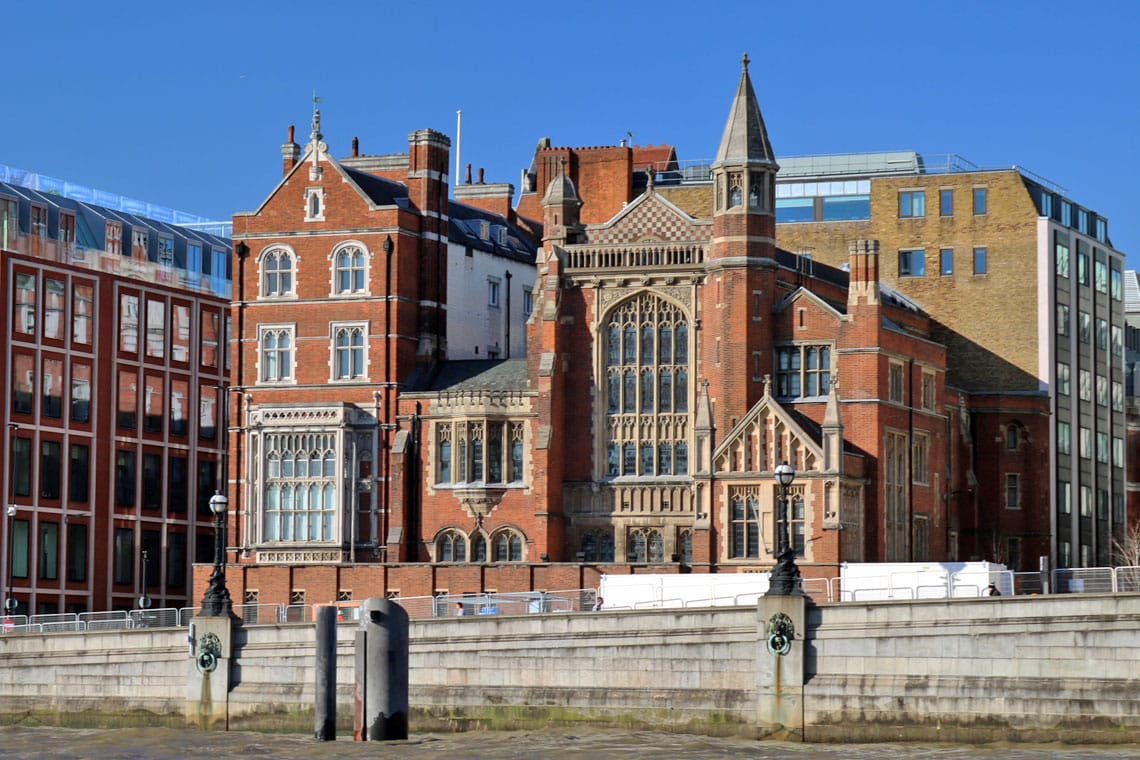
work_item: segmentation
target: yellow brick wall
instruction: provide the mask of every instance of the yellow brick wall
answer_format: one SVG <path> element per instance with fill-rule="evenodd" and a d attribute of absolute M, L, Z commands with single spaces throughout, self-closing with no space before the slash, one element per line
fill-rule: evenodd
<path fill-rule="evenodd" d="M 940 324 L 934 338 L 947 344 L 952 361 L 947 382 L 971 390 L 1036 390 L 1039 347 L 1037 328 L 1037 212 L 1019 173 L 1008 171 L 931 175 L 875 179 L 871 185 L 871 219 L 867 221 L 778 224 L 777 246 L 790 251 L 810 250 L 813 259 L 837 267 L 847 262 L 847 241 L 866 237 L 880 241 L 880 279 L 916 301 Z M 924 248 L 927 268 L 925 277 L 898 277 L 899 250 Z M 925 217 L 899 219 L 898 192 L 912 189 L 925 191 Z M 954 216 L 940 216 L 939 191 L 945 187 L 954 191 Z M 973 187 L 987 187 L 987 214 L 973 215 Z M 973 275 L 973 248 L 987 248 L 987 274 Z M 940 276 L 940 249 L 954 249 L 954 275 Z"/>

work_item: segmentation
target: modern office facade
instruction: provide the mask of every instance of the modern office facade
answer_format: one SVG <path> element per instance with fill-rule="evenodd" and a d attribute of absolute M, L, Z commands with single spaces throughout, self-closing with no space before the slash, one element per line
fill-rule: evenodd
<path fill-rule="evenodd" d="M 967 483 L 977 481 L 977 507 L 961 509 L 963 534 L 973 533 L 969 554 L 978 558 L 997 558 L 1026 570 L 1035 569 L 1038 538 L 1048 530 L 1051 561 L 1061 567 L 1105 566 L 1112 561 L 1112 543 L 1123 527 L 1126 501 L 1123 254 L 1112 247 L 1106 219 L 1068 199 L 1060 188 L 1019 168 L 985 170 L 953 157 L 931 161 L 915 154 L 789 160 L 784 194 L 789 205 L 812 199 L 812 219 L 790 219 L 780 227 L 781 241 L 819 261 L 835 261 L 838 253 L 834 237 L 863 232 L 877 238 L 885 251 L 882 280 L 917 300 L 939 325 L 935 332 L 951 354 L 947 382 L 966 392 L 977 443 L 970 461 L 963 462 Z M 869 191 L 856 197 L 828 194 L 852 182 Z M 983 437 L 1007 441 L 989 454 L 980 444 Z M 827 219 L 828 205 L 842 208 L 849 219 Z M 856 171 L 842 164 L 863 163 Z"/>
<path fill-rule="evenodd" d="M 229 240 L 219 236 L 138 215 L 146 205 L 62 183 L 41 189 L 0 182 L 0 263 L 6 307 L 0 317 L 0 331 L 4 336 L 5 506 L 14 511 L 3 523 L 2 564 L 6 597 L 10 588 L 20 614 L 131 609 L 145 596 L 157 606 L 183 606 L 191 603 L 191 565 L 210 558 L 213 546 L 208 500 L 219 487 L 225 436 L 221 399 L 227 380 L 226 352 L 229 287 Z M 98 196 L 105 205 L 77 199 Z"/>

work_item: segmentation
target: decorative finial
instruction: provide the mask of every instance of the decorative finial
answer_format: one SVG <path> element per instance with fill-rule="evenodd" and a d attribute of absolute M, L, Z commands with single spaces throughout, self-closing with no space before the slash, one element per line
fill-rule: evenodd
<path fill-rule="evenodd" d="M 647 179 L 647 192 L 651 192 L 654 188 L 655 171 L 651 163 L 646 167 Z"/>
<path fill-rule="evenodd" d="M 748 67 L 750 60 L 747 54 L 748 53 L 744 53 L 741 60 L 742 66 L 746 72 Z"/>
<path fill-rule="evenodd" d="M 763 376 L 763 395 L 766 397 L 770 395 L 771 377 L 768 373 Z"/>
<path fill-rule="evenodd" d="M 320 131 L 320 114 L 319 105 L 322 101 L 322 98 L 318 97 L 314 89 L 313 96 L 313 109 L 312 128 L 311 139 L 314 141 L 320 141 L 323 137 Z"/>

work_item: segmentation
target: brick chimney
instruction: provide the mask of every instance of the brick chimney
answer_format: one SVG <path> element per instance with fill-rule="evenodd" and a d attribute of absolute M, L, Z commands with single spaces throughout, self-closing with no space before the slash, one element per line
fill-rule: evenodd
<path fill-rule="evenodd" d="M 879 240 L 864 240 L 849 241 L 849 285 L 848 306 L 859 305 L 860 301 L 867 305 L 880 305 L 879 274 Z"/>
<path fill-rule="evenodd" d="M 300 146 L 294 141 L 295 134 L 294 125 L 289 125 L 287 142 L 282 145 L 281 150 L 283 162 L 283 176 L 287 175 L 299 161 L 301 153 Z"/>
<path fill-rule="evenodd" d="M 458 184 L 454 189 L 454 197 L 456 201 L 487 211 L 501 215 L 511 223 L 515 223 L 515 210 L 511 205 L 515 187 L 509 183 L 487 183 L 471 184 Z"/>

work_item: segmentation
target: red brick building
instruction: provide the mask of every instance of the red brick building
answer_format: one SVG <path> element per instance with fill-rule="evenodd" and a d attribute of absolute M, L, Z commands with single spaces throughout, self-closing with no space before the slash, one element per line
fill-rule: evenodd
<path fill-rule="evenodd" d="M 447 202 L 449 140 L 430 129 L 411 133 L 407 155 L 334 160 L 321 140 L 317 120 L 307 150 L 287 142 L 283 179 L 257 211 L 237 215 L 230 465 L 230 585 L 238 601 L 309 603 L 395 593 L 405 596 L 588 587 L 604 572 L 733 572 L 769 569 L 775 547 L 776 465 L 787 460 L 798 472 L 790 490 L 791 533 L 805 576 L 833 576 L 842 561 L 939 560 L 954 558 L 967 477 L 955 447 L 983 445 L 959 414 L 976 401 L 946 388 L 947 350 L 920 306 L 880 282 L 878 243 L 852 239 L 844 267 L 829 267 L 776 246 L 774 156 L 745 65 L 712 170 L 713 213 L 694 217 L 637 168 L 677 159 L 668 147 L 540 148 L 516 212 L 503 215 L 513 234 L 542 230 L 526 331 L 526 358 L 456 361 L 447 355 L 448 292 L 481 285 L 449 277 L 448 222 L 456 207 Z"/>

